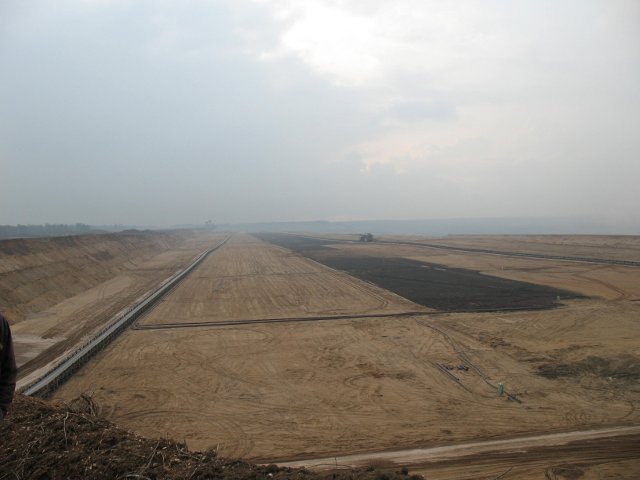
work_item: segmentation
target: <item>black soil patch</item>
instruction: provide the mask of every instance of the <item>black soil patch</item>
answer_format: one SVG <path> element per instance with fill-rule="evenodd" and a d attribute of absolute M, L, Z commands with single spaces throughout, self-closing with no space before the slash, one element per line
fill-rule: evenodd
<path fill-rule="evenodd" d="M 448 267 L 440 264 L 426 263 L 404 258 L 391 258 L 356 255 L 331 248 L 330 245 L 345 242 L 275 234 L 258 234 L 259 239 L 287 248 L 332 268 L 346 272 L 358 278 L 375 284 L 423 306 L 443 311 L 463 312 L 468 311 L 484 311 L 534 309 L 546 309 L 558 306 L 558 299 L 583 298 L 575 293 L 543 286 L 486 275 L 472 270 Z"/>
<path fill-rule="evenodd" d="M 538 374 L 547 378 L 554 379 L 564 377 L 576 377 L 582 375 L 593 375 L 598 377 L 616 379 L 622 379 L 635 381 L 640 380 L 640 359 L 634 355 L 625 354 L 609 358 L 604 358 L 596 356 L 590 356 L 576 362 L 568 363 L 545 363 L 537 367 Z"/>

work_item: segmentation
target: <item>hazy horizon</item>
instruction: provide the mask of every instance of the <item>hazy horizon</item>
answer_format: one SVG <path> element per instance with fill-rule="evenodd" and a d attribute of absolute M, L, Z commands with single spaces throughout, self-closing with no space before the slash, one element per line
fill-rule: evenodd
<path fill-rule="evenodd" d="M 476 219 L 497 218 L 562 218 L 605 223 L 609 232 L 640 233 L 640 143 L 638 139 L 640 92 L 640 3 L 630 0 L 484 2 L 285 0 L 204 0 L 184 2 L 140 0 L 64 0 L 57 2 L 7 0 L 0 5 L 0 224 L 80 223 L 168 226 L 212 222 L 220 224 L 317 220 L 340 221 Z"/>
<path fill-rule="evenodd" d="M 360 234 L 367 232 L 378 234 L 418 235 L 435 236 L 464 235 L 595 235 L 640 236 L 640 228 L 636 225 L 624 226 L 602 219 L 586 218 L 540 217 L 503 217 L 499 218 L 465 218 L 397 220 L 374 219 L 370 220 L 342 221 L 319 220 L 245 223 L 206 223 L 163 225 L 137 224 L 80 224 L 58 225 L 54 224 L 34 225 L 0 225 L 0 239 L 47 236 L 76 235 L 110 232 L 183 229 L 200 229 L 218 232 L 252 233 L 267 232 L 278 232 Z"/>

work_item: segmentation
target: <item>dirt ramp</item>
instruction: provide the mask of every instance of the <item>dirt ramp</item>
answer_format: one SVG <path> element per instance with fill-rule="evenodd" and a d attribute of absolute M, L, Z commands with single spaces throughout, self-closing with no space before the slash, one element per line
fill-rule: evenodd
<path fill-rule="evenodd" d="M 0 240 L 0 310 L 6 313 L 15 324 L 31 314 L 44 310 L 62 301 L 99 284 L 130 268 L 163 252 L 180 246 L 191 232 L 172 231 L 168 232 L 148 232 L 25 239 Z"/>

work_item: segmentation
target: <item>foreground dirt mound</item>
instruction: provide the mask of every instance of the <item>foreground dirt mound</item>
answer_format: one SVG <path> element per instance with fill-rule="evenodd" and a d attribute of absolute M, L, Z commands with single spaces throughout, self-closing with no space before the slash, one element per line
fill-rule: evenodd
<path fill-rule="evenodd" d="M 242 461 L 220 458 L 213 452 L 191 452 L 182 444 L 165 439 L 153 440 L 140 437 L 117 427 L 95 415 L 95 407 L 90 398 L 84 397 L 63 405 L 54 405 L 40 400 L 18 395 L 7 417 L 0 425 L 0 478 L 58 479 L 69 478 L 112 479 L 120 478 L 155 479 L 219 479 L 223 480 L 258 479 L 333 479 L 337 480 L 358 479 L 394 480 L 411 478 L 417 480 L 423 477 L 413 475 L 409 477 L 404 473 L 382 472 L 371 469 L 319 474 L 300 469 L 283 469 L 273 465 L 259 466 Z"/>

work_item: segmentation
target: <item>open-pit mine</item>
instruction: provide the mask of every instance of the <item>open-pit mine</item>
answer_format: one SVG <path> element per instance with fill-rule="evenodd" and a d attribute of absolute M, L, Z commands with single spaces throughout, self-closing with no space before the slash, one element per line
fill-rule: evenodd
<path fill-rule="evenodd" d="M 190 448 L 255 461 L 330 470 L 372 464 L 384 469 L 407 466 L 431 479 L 502 478 L 636 478 L 640 471 L 640 264 L 640 237 L 554 236 L 472 236 L 430 237 L 382 236 L 363 243 L 357 235 L 242 234 L 173 231 L 0 241 L 0 309 L 10 318 L 20 370 L 19 388 L 27 389 L 150 296 L 196 260 L 200 262 L 98 348 L 89 351 L 69 375 L 57 381 L 45 394 L 65 402 L 86 393 L 100 406 L 100 416 L 146 437 L 167 437 L 186 442 Z"/>

